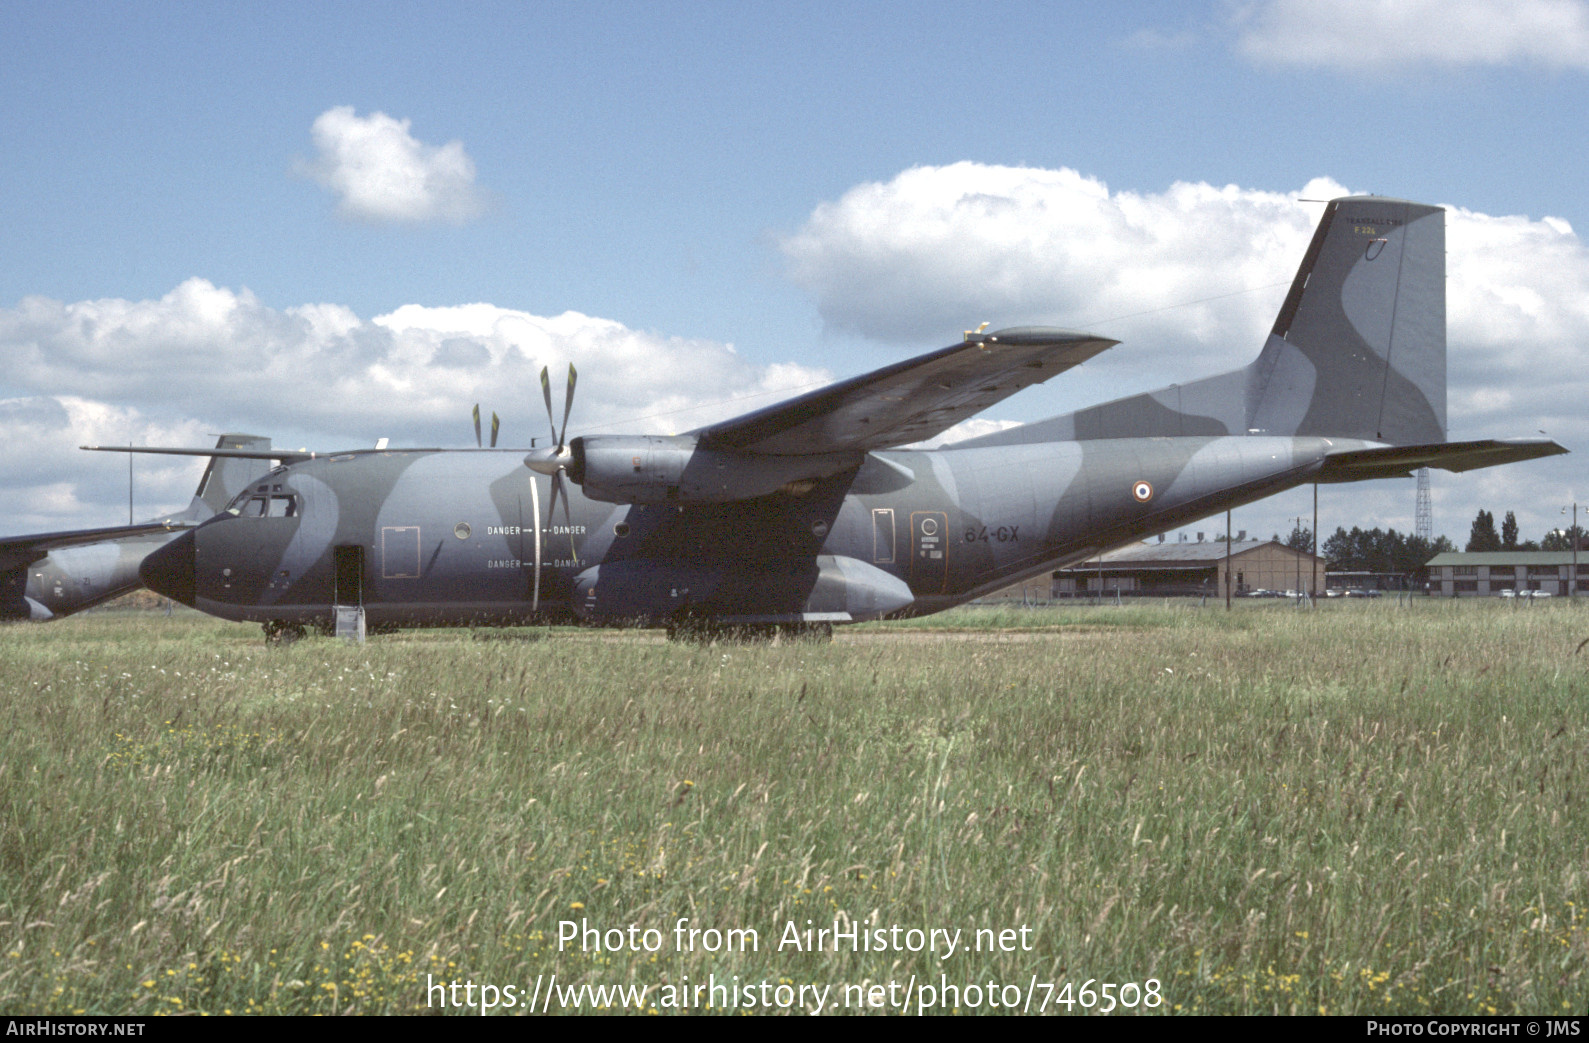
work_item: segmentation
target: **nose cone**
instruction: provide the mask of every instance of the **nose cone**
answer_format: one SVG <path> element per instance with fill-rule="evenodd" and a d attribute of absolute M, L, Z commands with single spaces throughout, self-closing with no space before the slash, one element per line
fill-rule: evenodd
<path fill-rule="evenodd" d="M 563 446 L 553 446 L 533 450 L 523 458 L 525 466 L 538 473 L 550 476 L 567 467 L 573 457 L 569 446 Z"/>
<path fill-rule="evenodd" d="M 194 532 L 189 530 L 147 555 L 140 566 L 140 576 L 145 585 L 163 595 L 190 606 L 195 603 L 195 571 L 196 541 Z"/>

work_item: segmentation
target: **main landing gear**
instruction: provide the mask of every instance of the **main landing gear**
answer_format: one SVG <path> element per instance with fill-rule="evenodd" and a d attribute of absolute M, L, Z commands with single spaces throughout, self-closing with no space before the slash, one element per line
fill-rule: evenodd
<path fill-rule="evenodd" d="M 740 644 L 778 644 L 796 641 L 815 643 L 829 643 L 832 638 L 832 624 L 825 622 L 809 622 L 766 624 L 723 624 L 704 620 L 692 619 L 668 623 L 667 630 L 669 640 L 706 646 L 715 643 Z"/>
<path fill-rule="evenodd" d="M 306 628 L 301 624 L 280 620 L 269 620 L 264 623 L 262 627 L 267 644 L 277 646 L 287 646 L 306 636 Z"/>

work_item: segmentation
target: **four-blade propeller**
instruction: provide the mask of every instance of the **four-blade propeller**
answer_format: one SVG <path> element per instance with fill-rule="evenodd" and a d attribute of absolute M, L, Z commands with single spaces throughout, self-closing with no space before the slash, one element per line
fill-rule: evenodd
<path fill-rule="evenodd" d="M 573 400 L 577 376 L 576 368 L 570 362 L 562 427 L 558 427 L 553 411 L 549 369 L 543 366 L 541 382 L 554 444 L 544 449 L 532 450 L 524 459 L 525 465 L 538 473 L 552 477 L 552 491 L 547 516 L 549 528 L 560 494 L 562 494 L 565 522 L 570 534 L 571 555 L 573 551 L 572 525 L 567 492 L 561 487 L 568 465 L 572 462 L 573 454 L 566 442 L 567 423 Z"/>

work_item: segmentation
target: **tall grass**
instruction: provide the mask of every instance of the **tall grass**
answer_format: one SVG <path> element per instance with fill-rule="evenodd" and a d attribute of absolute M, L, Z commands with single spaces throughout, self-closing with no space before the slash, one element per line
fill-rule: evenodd
<path fill-rule="evenodd" d="M 952 613 L 934 633 L 896 625 L 851 628 L 829 645 L 687 646 L 636 633 L 411 633 L 355 646 L 320 639 L 272 650 L 252 630 L 202 619 L 93 616 L 0 631 L 0 1006 L 6 1012 L 388 1012 L 441 1009 L 433 983 L 649 985 L 645 1008 L 669 1012 L 660 989 L 709 982 L 831 984 L 902 983 L 1159 982 L 1160 1010 L 1304 1013 L 1581 1013 L 1589 946 L 1585 790 L 1589 615 L 1568 604 L 1331 604 L 1311 613 L 1272 603 L 1231 612 L 1159 606 L 1074 608 L 1025 620 Z M 1028 931 L 993 952 L 779 951 L 786 924 L 831 928 L 835 919 L 886 927 Z M 559 922 L 659 931 L 660 952 L 558 947 Z M 693 928 L 760 932 L 756 952 L 674 944 L 678 920 Z"/>

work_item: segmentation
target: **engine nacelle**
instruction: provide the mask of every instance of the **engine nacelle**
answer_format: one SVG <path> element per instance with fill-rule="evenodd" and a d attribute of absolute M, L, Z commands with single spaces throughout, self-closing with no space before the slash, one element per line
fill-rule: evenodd
<path fill-rule="evenodd" d="M 798 494 L 809 490 L 817 481 L 859 466 L 861 453 L 839 453 L 798 456 L 770 456 L 700 448 L 693 436 L 588 436 L 572 440 L 568 477 L 580 485 L 586 497 L 617 504 L 716 504 L 761 497 L 781 491 Z"/>

